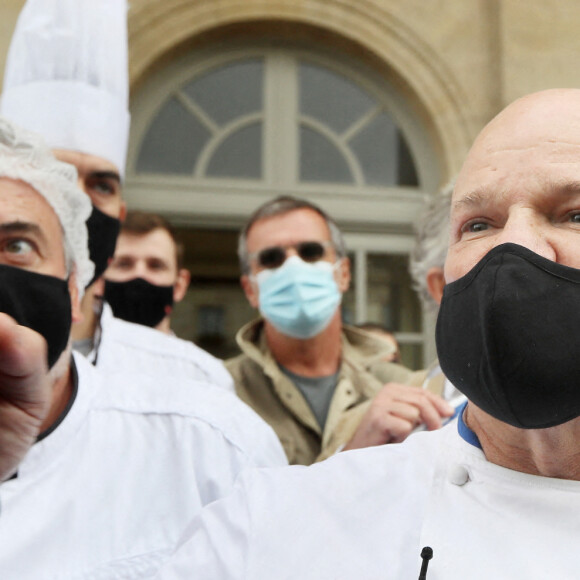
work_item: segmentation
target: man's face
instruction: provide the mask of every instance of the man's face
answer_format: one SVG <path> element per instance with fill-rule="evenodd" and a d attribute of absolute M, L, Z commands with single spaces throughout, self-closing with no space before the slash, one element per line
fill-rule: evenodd
<path fill-rule="evenodd" d="M 452 202 L 450 246 L 445 266 L 445 281 L 449 283 L 463 276 L 491 249 L 503 243 L 517 243 L 546 258 L 571 267 L 580 268 L 580 108 L 580 90 L 554 90 L 530 96 L 510 106 L 487 127 L 476 141 L 457 180 Z"/>
<path fill-rule="evenodd" d="M 6 178 L 0 178 L 0 264 L 17 267 L 27 270 L 64 279 L 68 277 L 67 267 L 65 261 L 62 229 L 58 218 L 47 201 L 29 185 L 22 182 Z M 69 279 L 69 288 L 73 305 L 73 319 L 78 319 L 78 295 L 73 275 Z"/>
<path fill-rule="evenodd" d="M 254 223 L 247 234 L 247 247 L 249 255 L 256 256 L 265 249 L 276 247 L 283 247 L 286 251 L 286 257 L 299 255 L 296 246 L 303 242 L 322 242 L 325 246 L 325 252 L 322 259 L 331 263 L 335 262 L 337 258 L 336 253 L 331 243 L 331 235 L 325 220 L 316 211 L 306 208 L 301 208 L 283 214 L 265 218 Z M 344 259 L 335 275 L 339 290 L 344 293 L 348 288 L 350 281 L 350 268 L 348 260 Z M 257 309 L 259 303 L 259 294 L 257 286 L 251 282 L 249 276 L 242 276 L 242 286 L 251 305 Z M 254 275 L 264 269 L 257 258 L 250 259 L 250 266 L 251 274 Z"/>
<path fill-rule="evenodd" d="M 146 234 L 138 235 L 122 232 L 118 238 L 114 257 L 104 275 L 105 279 L 116 282 L 125 282 L 137 278 L 142 278 L 154 285 L 161 286 L 175 286 L 174 299 L 177 302 L 182 299 L 189 282 L 188 272 L 185 285 L 182 284 L 182 277 L 187 270 L 178 270 L 175 244 L 169 233 L 164 228 L 157 228 Z"/>
<path fill-rule="evenodd" d="M 119 170 L 113 163 L 100 157 L 75 151 L 59 149 L 55 149 L 52 153 L 61 161 L 74 165 L 78 173 L 78 186 L 89 195 L 94 206 L 104 213 L 111 217 L 123 220 L 127 209 L 121 197 L 121 184 Z"/>
<path fill-rule="evenodd" d="M 22 182 L 0 177 L 0 263 L 64 279 L 68 276 L 64 256 L 62 231 L 58 218 L 46 200 L 30 186 Z"/>

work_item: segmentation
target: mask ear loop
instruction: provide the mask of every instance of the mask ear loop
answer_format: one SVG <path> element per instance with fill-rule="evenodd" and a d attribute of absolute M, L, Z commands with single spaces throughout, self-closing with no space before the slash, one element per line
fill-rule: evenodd
<path fill-rule="evenodd" d="M 339 271 L 338 270 L 344 261 L 345 259 L 345 257 L 340 257 L 332 264 L 333 272 Z"/>

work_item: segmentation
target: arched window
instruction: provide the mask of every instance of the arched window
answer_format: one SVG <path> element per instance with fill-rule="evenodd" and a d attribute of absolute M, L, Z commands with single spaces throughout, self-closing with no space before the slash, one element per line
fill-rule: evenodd
<path fill-rule="evenodd" d="M 349 78 L 321 64 L 296 56 L 292 58 L 274 53 L 267 56 L 242 58 L 216 66 L 172 88 L 165 100 L 150 120 L 137 154 L 135 169 L 138 174 L 161 174 L 189 176 L 199 179 L 217 179 L 221 178 L 265 180 L 280 162 L 271 155 L 264 155 L 269 134 L 280 145 L 268 144 L 287 153 L 289 167 L 285 172 L 289 185 L 300 183 L 333 183 L 364 187 L 368 186 L 389 187 L 401 185 L 418 186 L 416 169 L 406 141 L 385 104 Z M 266 94 L 268 75 L 280 85 Z M 292 125 L 285 118 L 290 112 L 293 118 Z"/>

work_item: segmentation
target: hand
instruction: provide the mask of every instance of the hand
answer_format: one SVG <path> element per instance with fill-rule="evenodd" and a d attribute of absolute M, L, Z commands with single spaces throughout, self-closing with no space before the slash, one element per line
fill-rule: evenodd
<path fill-rule="evenodd" d="M 0 312 L 0 482 L 13 475 L 28 450 L 34 443 L 50 407 L 52 390 L 52 386 L 47 367 L 47 347 L 44 338 L 36 332 L 18 324 L 6 314 Z"/>
<path fill-rule="evenodd" d="M 387 383 L 375 396 L 369 408 L 363 417 L 354 435 L 344 448 L 346 450 L 390 443 L 400 443 L 419 425 L 423 423 L 428 430 L 439 429 L 442 425 L 442 418 L 453 416 L 454 409 L 439 396 L 434 394 L 419 387 L 414 387 L 396 383 Z"/>

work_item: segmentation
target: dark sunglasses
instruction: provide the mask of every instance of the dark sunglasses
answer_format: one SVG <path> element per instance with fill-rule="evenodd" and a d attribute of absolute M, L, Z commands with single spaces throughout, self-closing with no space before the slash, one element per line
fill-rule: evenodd
<path fill-rule="evenodd" d="M 287 246 L 275 246 L 266 248 L 249 256 L 250 260 L 257 260 L 258 265 L 264 268 L 271 269 L 277 268 L 283 264 L 287 257 L 287 252 L 288 248 L 294 248 L 301 259 L 305 262 L 312 263 L 318 261 L 324 257 L 327 248 L 333 244 L 329 241 L 320 242 L 316 241 L 309 241 Z"/>

